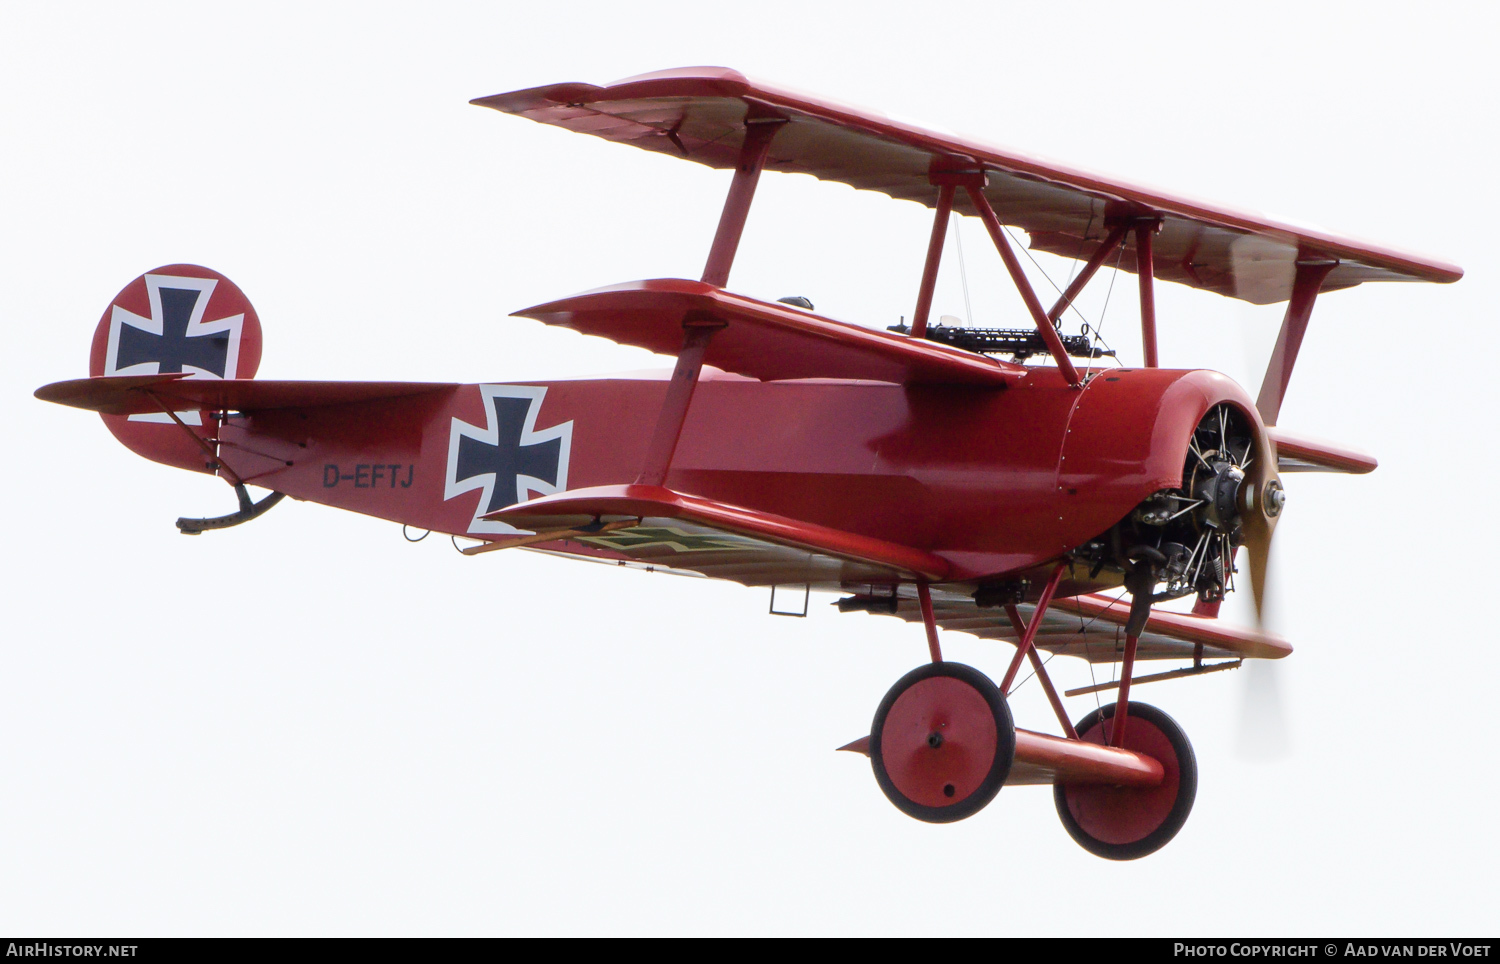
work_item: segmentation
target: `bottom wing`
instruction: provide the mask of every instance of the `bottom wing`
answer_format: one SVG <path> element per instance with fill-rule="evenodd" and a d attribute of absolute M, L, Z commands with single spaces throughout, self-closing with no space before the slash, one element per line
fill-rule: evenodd
<path fill-rule="evenodd" d="M 511 506 L 487 516 L 540 535 L 556 533 L 556 540 L 543 542 L 527 537 L 530 546 L 578 555 L 689 572 L 734 581 L 748 586 L 803 585 L 834 592 L 848 585 L 888 584 L 941 578 L 948 570 L 947 561 L 931 553 L 874 538 L 676 492 L 660 486 L 616 485 L 573 490 Z"/>

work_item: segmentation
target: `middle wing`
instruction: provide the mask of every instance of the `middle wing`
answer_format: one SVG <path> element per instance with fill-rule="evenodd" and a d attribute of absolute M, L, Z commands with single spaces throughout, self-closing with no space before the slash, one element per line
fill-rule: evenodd
<path fill-rule="evenodd" d="M 1026 368 L 934 342 L 874 330 L 827 318 L 781 304 L 770 304 L 696 281 L 667 279 L 636 282 L 603 288 L 520 311 L 515 314 L 673 356 L 683 347 L 683 322 L 690 318 L 709 317 L 726 326 L 714 335 L 705 353 L 705 363 L 726 371 L 763 380 L 811 378 L 848 378 L 908 384 L 934 384 L 1003 387 L 1025 376 Z"/>

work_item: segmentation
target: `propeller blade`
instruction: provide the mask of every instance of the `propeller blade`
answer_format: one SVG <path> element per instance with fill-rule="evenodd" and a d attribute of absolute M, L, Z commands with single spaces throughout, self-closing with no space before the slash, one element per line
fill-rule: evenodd
<path fill-rule="evenodd" d="M 1274 444 L 1267 433 L 1262 433 L 1245 481 L 1241 507 L 1241 538 L 1251 579 L 1256 626 L 1264 632 L 1268 619 L 1268 598 L 1275 597 L 1268 590 L 1272 576 L 1272 537 L 1281 512 L 1284 496 L 1276 469 L 1277 459 Z M 1251 660 L 1241 679 L 1241 708 L 1236 729 L 1236 751 L 1240 758 L 1255 761 L 1273 761 L 1286 758 L 1290 752 L 1290 736 L 1277 661 Z"/>
<path fill-rule="evenodd" d="M 1279 661 L 1248 660 L 1240 677 L 1240 711 L 1236 722 L 1234 745 L 1236 756 L 1247 761 L 1266 762 L 1284 759 L 1290 755 L 1291 741 L 1285 706 Z"/>
<path fill-rule="evenodd" d="M 1243 544 L 1246 550 L 1249 573 L 1251 577 L 1256 625 L 1258 629 L 1264 629 L 1264 610 L 1269 567 L 1270 543 L 1270 528 L 1266 526 L 1252 526 L 1247 523 L 1242 531 Z"/>
<path fill-rule="evenodd" d="M 1241 539 L 1248 557 L 1257 626 L 1264 628 L 1264 609 L 1272 538 L 1284 501 L 1284 493 L 1276 470 L 1277 458 L 1274 443 L 1263 429 L 1258 438 L 1254 457 L 1241 490 Z"/>

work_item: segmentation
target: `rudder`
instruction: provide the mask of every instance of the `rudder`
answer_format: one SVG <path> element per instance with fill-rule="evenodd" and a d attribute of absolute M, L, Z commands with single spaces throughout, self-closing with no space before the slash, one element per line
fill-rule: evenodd
<path fill-rule="evenodd" d="M 253 379 L 261 358 L 262 338 L 258 316 L 243 292 L 227 277 L 203 266 L 176 264 L 157 268 L 136 278 L 115 296 L 96 327 L 90 355 L 89 376 L 185 373 L 188 378 Z M 158 415 L 101 415 L 110 432 L 125 446 L 143 457 L 168 465 L 211 475 L 216 471 L 201 448 L 185 435 L 165 410 Z M 195 411 L 176 412 L 177 417 L 203 439 L 213 439 L 216 427 Z"/>

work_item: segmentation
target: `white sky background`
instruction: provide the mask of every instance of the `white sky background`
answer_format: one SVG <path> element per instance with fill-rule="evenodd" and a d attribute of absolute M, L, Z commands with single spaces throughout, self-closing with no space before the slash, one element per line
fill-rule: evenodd
<path fill-rule="evenodd" d="M 201 5 L 7 4 L 0 11 L 0 403 L 7 527 L 0 654 L 0 931 L 49 934 L 824 933 L 937 934 L 1493 934 L 1496 922 L 1496 711 L 1486 570 L 1495 543 L 1492 349 L 1497 18 L 1480 4 L 982 5 L 758 4 L 712 13 L 703 4 L 273 5 L 222 15 Z M 85 374 L 91 332 L 114 293 L 142 271 L 179 260 L 214 266 L 242 286 L 263 319 L 263 377 L 481 381 L 617 371 L 653 365 L 647 354 L 505 316 L 509 311 L 606 283 L 699 274 L 729 176 L 466 105 L 495 91 L 711 63 L 1104 171 L 1453 260 L 1469 271 L 1457 286 L 1367 286 L 1325 297 L 1316 311 L 1280 422 L 1374 451 L 1382 467 L 1368 478 L 1294 476 L 1278 544 L 1277 626 L 1299 649 L 1278 668 L 1292 751 L 1274 763 L 1239 758 L 1234 737 L 1248 670 L 1142 688 L 1138 695 L 1175 715 L 1195 743 L 1202 779 L 1192 819 L 1165 851 L 1126 865 L 1091 858 L 1064 834 L 1047 789 L 1011 788 L 970 821 L 934 827 L 902 817 L 881 795 L 863 758 L 831 750 L 863 733 L 885 688 L 925 657 L 920 631 L 891 619 L 838 615 L 819 598 L 808 620 L 768 618 L 764 592 L 508 552 L 466 560 L 438 537 L 410 547 L 393 524 L 290 501 L 251 526 L 186 540 L 171 521 L 233 507 L 223 483 L 144 462 L 116 444 L 95 416 L 33 401 L 38 385 Z M 882 327 L 911 312 L 930 216 L 915 205 L 774 173 L 764 177 L 730 287 L 761 296 L 808 295 L 824 313 Z M 1159 291 L 1164 364 L 1223 369 L 1255 392 L 1281 313 L 1165 285 Z M 977 221 L 963 225 L 977 325 L 1025 320 Z M 1104 336 L 1137 362 L 1133 279 L 1117 288 Z M 944 652 L 999 676 L 1011 649 L 949 634 Z M 1033 682 L 1014 701 L 1021 725 L 1055 726 Z M 934 313 L 965 315 L 951 249 Z M 1087 682 L 1084 664 L 1057 660 L 1059 684 Z"/>

